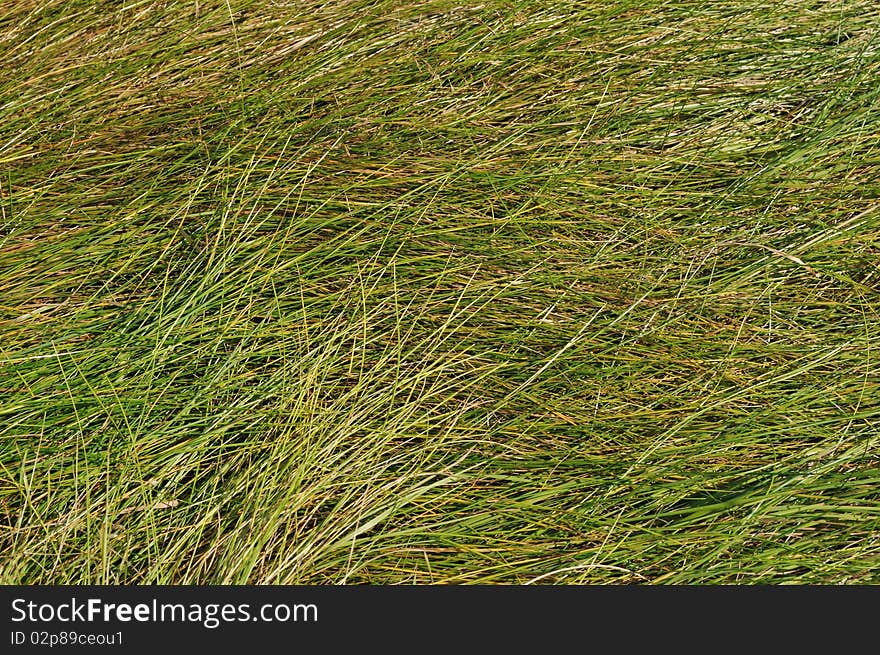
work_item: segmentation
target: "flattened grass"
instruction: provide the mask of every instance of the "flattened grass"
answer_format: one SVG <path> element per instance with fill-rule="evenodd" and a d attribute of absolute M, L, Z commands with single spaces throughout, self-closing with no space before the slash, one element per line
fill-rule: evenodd
<path fill-rule="evenodd" d="M 877 583 L 880 558 L 878 338 L 880 265 L 880 13 L 871 2 L 553 3 L 272 2 L 268 0 L 112 3 L 14 0 L 0 7 L 0 577 L 8 583 Z"/>

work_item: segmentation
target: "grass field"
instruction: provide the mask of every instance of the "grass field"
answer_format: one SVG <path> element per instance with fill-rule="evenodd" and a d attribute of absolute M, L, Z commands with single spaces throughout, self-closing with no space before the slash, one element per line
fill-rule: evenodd
<path fill-rule="evenodd" d="M 456 2 L 213 0 L 5 0 L 0 11 L 0 581 L 8 583 L 880 583 L 880 5 L 865 1 Z"/>

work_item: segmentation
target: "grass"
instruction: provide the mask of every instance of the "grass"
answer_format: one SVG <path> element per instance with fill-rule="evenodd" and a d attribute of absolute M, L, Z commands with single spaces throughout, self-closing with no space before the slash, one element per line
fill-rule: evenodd
<path fill-rule="evenodd" d="M 871 1 L 711 2 L 446 2 L 216 0 L 174 1 L 11 0 L 0 7 L 0 545 L 0 580 L 7 583 L 880 583 L 880 286 L 880 9 Z"/>

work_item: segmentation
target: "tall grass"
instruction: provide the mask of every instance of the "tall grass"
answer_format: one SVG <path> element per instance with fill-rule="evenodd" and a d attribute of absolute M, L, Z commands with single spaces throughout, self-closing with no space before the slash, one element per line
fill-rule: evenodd
<path fill-rule="evenodd" d="M 880 581 L 880 353 L 880 11 L 873 1 L 531 2 L 200 0 L 196 1 L 6 0 L 0 7 L 0 578 L 7 583 L 848 583 Z"/>

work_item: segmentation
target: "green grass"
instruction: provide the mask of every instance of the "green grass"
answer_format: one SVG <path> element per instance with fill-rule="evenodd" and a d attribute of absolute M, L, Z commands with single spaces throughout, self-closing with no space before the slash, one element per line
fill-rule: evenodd
<path fill-rule="evenodd" d="M 721 0 L 717 2 L 371 2 L 6 0 L 0 7 L 0 579 L 10 583 L 880 583 L 880 10 L 874 2 Z"/>

